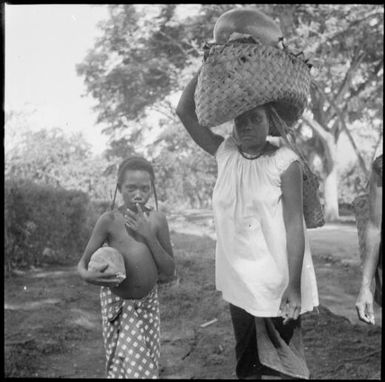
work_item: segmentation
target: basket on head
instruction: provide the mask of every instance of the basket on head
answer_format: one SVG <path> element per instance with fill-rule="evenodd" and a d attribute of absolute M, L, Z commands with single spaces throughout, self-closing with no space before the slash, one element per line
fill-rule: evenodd
<path fill-rule="evenodd" d="M 284 49 L 264 45 L 256 39 L 253 44 L 233 40 L 223 44 L 211 44 L 199 74 L 194 97 L 198 121 L 202 126 L 213 127 L 233 119 L 245 112 L 262 105 L 269 103 L 273 103 L 277 112 L 290 128 L 301 116 L 307 104 L 311 81 L 310 66 L 301 58 L 296 56 Z"/>

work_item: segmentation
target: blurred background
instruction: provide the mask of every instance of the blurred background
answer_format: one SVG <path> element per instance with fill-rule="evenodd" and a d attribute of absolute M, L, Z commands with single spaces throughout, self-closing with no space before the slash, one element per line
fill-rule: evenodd
<path fill-rule="evenodd" d="M 44 220 L 52 229 L 50 219 L 55 221 L 60 203 L 69 203 L 77 215 L 71 215 L 68 209 L 65 218 L 78 233 L 83 220 L 81 215 L 89 202 L 103 209 L 111 201 L 116 179 L 116 169 L 122 159 L 134 153 L 144 155 L 155 164 L 159 197 L 164 208 L 209 208 L 216 171 L 216 161 L 192 142 L 176 116 L 174 110 L 182 90 L 202 63 L 202 47 L 205 41 L 211 41 L 213 26 L 219 14 L 240 4 L 130 4 L 126 5 L 5 5 L 5 167 L 7 260 L 11 255 L 10 267 L 24 245 L 40 253 L 42 248 L 31 241 Z M 321 178 L 321 196 L 328 222 L 337 220 L 350 211 L 351 200 L 365 189 L 371 162 L 382 148 L 383 94 L 383 6 L 377 5 L 258 4 L 258 8 L 278 21 L 290 48 L 303 52 L 313 65 L 312 71 L 317 87 L 312 88 L 310 104 L 296 128 L 299 143 L 313 169 Z M 231 126 L 219 126 L 216 131 L 225 134 Z M 53 251 L 58 243 L 45 236 Z M 47 195 L 52 195 L 52 206 Z"/>
<path fill-rule="evenodd" d="M 115 187 L 117 167 L 124 158 L 133 154 L 143 155 L 154 163 L 158 196 L 169 220 L 180 284 L 161 292 L 162 320 L 162 376 L 172 378 L 233 378 L 234 358 L 227 307 L 215 291 L 214 276 L 215 233 L 211 211 L 211 196 L 217 171 L 215 160 L 194 144 L 175 114 L 175 108 L 183 89 L 202 63 L 204 43 L 212 41 L 212 31 L 216 20 L 223 12 L 243 4 L 14 5 L 5 4 L 5 33 L 4 228 L 6 376 L 78 377 L 103 377 L 104 355 L 100 329 L 98 291 L 80 280 L 75 268 L 98 216 L 109 208 Z M 381 312 L 376 306 L 377 327 L 358 326 L 354 306 L 361 276 L 357 234 L 351 203 L 356 196 L 364 193 L 373 159 L 383 151 L 383 80 L 384 6 L 372 4 L 255 4 L 257 8 L 279 22 L 289 48 L 303 53 L 313 66 L 311 71 L 317 86 L 312 87 L 309 106 L 296 126 L 297 141 L 313 170 L 320 178 L 320 192 L 327 222 L 324 227 L 309 231 L 320 293 L 321 315 L 304 320 L 308 361 L 314 378 L 370 378 L 374 373 L 379 377 Z M 229 123 L 214 128 L 217 133 L 227 134 L 233 126 Z M 200 329 L 201 324 L 215 318 L 219 320 L 207 329 Z M 328 309 L 342 316 L 335 316 Z"/>
<path fill-rule="evenodd" d="M 145 5 L 129 4 L 125 5 L 5 5 L 5 149 L 6 229 L 8 266 L 15 262 L 23 245 L 39 253 L 44 249 L 32 240 L 43 221 L 52 229 L 51 219 L 57 222 L 56 215 L 62 213 L 59 203 L 69 203 L 78 215 L 70 215 L 71 208 L 65 214 L 73 229 L 78 233 L 88 202 L 104 209 L 111 201 L 116 179 L 116 169 L 122 159 L 132 154 L 143 154 L 155 164 L 159 197 L 165 208 L 209 208 L 216 171 L 216 161 L 192 142 L 174 112 L 181 91 L 202 63 L 202 44 L 212 40 L 212 28 L 218 16 L 237 4 L 151 4 Z M 321 195 L 325 208 L 327 221 L 334 221 L 349 212 L 351 200 L 365 189 L 371 162 L 382 148 L 383 94 L 383 7 L 378 5 L 328 5 L 304 4 L 276 5 L 258 5 L 257 7 L 279 22 L 289 47 L 303 52 L 313 65 L 312 73 L 318 87 L 312 89 L 310 104 L 296 128 L 299 143 L 309 162 L 321 179 Z M 216 130 L 225 134 L 230 126 L 220 126 Z M 52 247 L 57 247 L 58 243 L 44 235 Z M 57 195 L 64 199 L 58 203 Z"/>

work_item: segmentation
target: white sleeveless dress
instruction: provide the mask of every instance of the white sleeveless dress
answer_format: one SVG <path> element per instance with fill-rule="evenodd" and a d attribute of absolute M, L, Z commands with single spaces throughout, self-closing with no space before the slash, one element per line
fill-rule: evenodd
<path fill-rule="evenodd" d="M 215 277 L 217 290 L 222 292 L 224 300 L 243 309 L 256 317 L 279 317 L 279 308 L 282 296 L 288 284 L 289 276 L 286 243 L 286 232 L 283 218 L 281 180 L 280 176 L 298 156 L 288 147 L 281 147 L 271 154 L 262 156 L 254 160 L 248 160 L 240 154 L 233 138 L 230 136 L 221 143 L 215 155 L 218 167 L 218 176 L 213 192 L 213 208 L 217 239 Z M 301 314 L 312 309 L 319 304 L 316 280 L 306 229 L 305 230 L 305 249 L 301 279 Z"/>

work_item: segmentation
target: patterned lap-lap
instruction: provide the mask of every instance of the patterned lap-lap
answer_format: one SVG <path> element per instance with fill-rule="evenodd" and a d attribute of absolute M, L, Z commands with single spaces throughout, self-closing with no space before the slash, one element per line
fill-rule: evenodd
<path fill-rule="evenodd" d="M 159 307 L 158 296 L 156 286 L 145 298 L 138 300 L 125 300 L 113 294 L 110 289 L 102 286 L 100 294 L 102 313 L 104 346 L 106 351 L 106 370 L 107 378 L 137 378 L 154 379 L 158 378 L 158 366 L 160 354 L 160 330 Z"/>

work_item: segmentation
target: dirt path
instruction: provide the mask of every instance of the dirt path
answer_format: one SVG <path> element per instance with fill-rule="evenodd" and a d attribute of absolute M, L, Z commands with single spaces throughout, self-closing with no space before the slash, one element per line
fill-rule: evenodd
<path fill-rule="evenodd" d="M 98 288 L 87 285 L 79 279 L 73 267 L 58 267 L 46 269 L 34 269 L 5 282 L 5 364 L 6 376 L 29 377 L 104 378 L 104 361 L 98 293 Z M 186 212 L 186 219 L 169 218 L 180 280 L 178 285 L 160 288 L 162 332 L 161 378 L 212 378 L 229 379 L 234 378 L 234 346 L 228 307 L 214 287 L 214 233 L 210 212 Z M 359 285 L 359 267 L 354 226 L 338 225 L 310 231 L 321 302 L 320 315 L 310 314 L 303 318 L 307 361 L 313 378 L 324 379 L 370 379 L 379 371 L 381 356 L 379 351 L 381 327 L 355 323 L 354 301 Z M 215 323 L 206 327 L 200 325 L 217 318 Z M 381 316 L 377 309 L 377 324 Z"/>
<path fill-rule="evenodd" d="M 316 266 L 316 270 L 320 299 L 320 303 L 328 308 L 333 312 L 348 318 L 353 324 L 366 325 L 359 321 L 354 306 L 359 289 L 360 283 L 361 268 L 358 247 L 357 232 L 355 224 L 331 224 L 319 229 L 308 231 L 310 236 L 312 252 Z M 375 319 L 377 325 L 382 325 L 382 309 L 378 307 L 375 310 Z"/>

